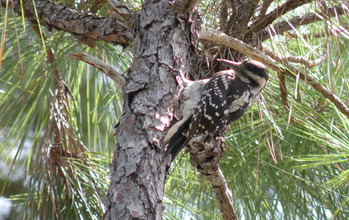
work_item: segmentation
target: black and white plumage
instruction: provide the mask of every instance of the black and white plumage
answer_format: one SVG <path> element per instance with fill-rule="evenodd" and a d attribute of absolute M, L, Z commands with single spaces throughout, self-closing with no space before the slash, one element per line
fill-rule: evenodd
<path fill-rule="evenodd" d="M 209 79 L 190 81 L 183 92 L 182 98 L 184 102 L 182 106 L 183 118 L 169 129 L 164 141 L 167 146 L 165 157 L 171 155 L 172 162 L 178 154 L 188 143 L 193 138 L 202 135 L 220 132 L 224 132 L 227 127 L 233 122 L 242 116 L 249 105 L 265 86 L 268 80 L 268 74 L 264 65 L 257 61 L 232 62 L 234 61 L 220 59 L 220 61 L 231 69 L 222 71 L 216 73 Z"/>

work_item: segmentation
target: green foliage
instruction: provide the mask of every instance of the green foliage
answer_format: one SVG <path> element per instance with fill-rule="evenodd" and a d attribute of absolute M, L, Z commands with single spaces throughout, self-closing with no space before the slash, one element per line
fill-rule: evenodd
<path fill-rule="evenodd" d="M 126 50 L 104 43 L 99 43 L 93 49 L 79 43 L 70 35 L 59 31 L 49 32 L 45 29 L 41 31 L 46 38 L 43 42 L 38 35 L 30 25 L 26 27 L 22 26 L 21 19 L 14 15 L 8 17 L 4 51 L 0 73 L 0 162 L 4 164 L 4 168 L 0 171 L 2 184 L 0 185 L 1 195 L 8 196 L 17 207 L 11 211 L 13 215 L 34 219 L 39 216 L 44 219 L 100 219 L 103 215 L 104 209 L 102 201 L 107 191 L 109 175 L 108 166 L 111 160 L 110 156 L 115 146 L 114 127 L 121 112 L 122 99 L 114 82 L 88 65 L 70 58 L 70 53 L 79 52 L 90 54 L 106 61 L 123 73 L 130 61 L 130 53 Z M 63 141 L 60 145 L 68 155 L 63 154 L 56 158 L 54 152 L 57 142 L 57 132 L 62 132 Z M 55 80 L 55 69 L 59 72 L 65 84 L 65 91 L 60 93 Z M 54 51 L 54 61 L 48 63 L 46 49 Z M 18 191 L 18 180 L 26 185 L 24 191 Z M 16 194 L 7 193 L 14 190 Z M 42 42 L 46 43 L 44 48 Z"/>

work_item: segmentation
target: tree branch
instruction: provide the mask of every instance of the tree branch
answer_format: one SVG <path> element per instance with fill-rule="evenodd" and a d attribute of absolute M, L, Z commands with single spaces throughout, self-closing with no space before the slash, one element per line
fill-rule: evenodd
<path fill-rule="evenodd" d="M 225 139 L 218 135 L 206 135 L 208 136 L 203 136 L 193 139 L 190 144 L 190 161 L 193 167 L 197 168 L 200 173 L 208 178 L 211 184 L 216 196 L 216 198 L 220 206 L 221 213 L 224 220 L 237 220 L 238 218 L 233 206 L 232 201 L 232 197 L 231 192 L 227 185 L 224 175 L 219 167 L 219 163 L 221 158 L 224 154 L 225 150 Z"/>
<path fill-rule="evenodd" d="M 242 40 L 246 35 L 245 34 L 248 30 L 248 24 L 250 21 L 250 19 L 255 11 L 256 8 L 258 4 L 258 1 L 252 0 L 246 0 L 244 1 L 236 1 L 237 17 L 235 21 L 236 25 L 233 27 L 232 36 Z"/>
<path fill-rule="evenodd" d="M 231 220 L 238 219 L 237 215 L 232 204 L 232 195 L 230 190 L 228 187 L 227 183 L 223 174 L 220 168 L 218 167 L 216 171 L 210 175 L 207 176 L 211 184 L 216 195 L 216 198 L 220 206 L 221 212 L 224 220 Z"/>
<path fill-rule="evenodd" d="M 184 14 L 189 12 L 189 14 L 192 13 L 193 9 L 196 7 L 197 1 L 198 0 L 175 0 L 173 1 L 169 1 L 170 7 L 171 7 L 178 12 Z"/>
<path fill-rule="evenodd" d="M 266 15 L 264 19 L 263 19 L 257 23 L 252 25 L 247 35 L 249 35 L 253 33 L 263 29 L 269 25 L 275 20 L 283 15 L 288 12 L 294 10 L 294 9 L 310 2 L 314 0 L 289 0 L 282 5 L 278 7 L 267 15 Z"/>
<path fill-rule="evenodd" d="M 117 18 L 120 21 L 126 26 L 130 28 L 132 28 L 134 24 L 135 20 L 136 22 L 135 16 L 136 12 L 132 11 L 119 1 L 117 0 L 108 0 L 109 3 L 111 7 L 113 16 Z"/>
<path fill-rule="evenodd" d="M 273 1 L 274 0 L 264 0 L 262 4 L 258 18 L 256 22 L 256 23 L 260 23 L 265 17 L 267 11 L 269 7 Z"/>
<path fill-rule="evenodd" d="M 82 61 L 89 64 L 94 67 L 106 74 L 106 75 L 119 84 L 120 87 L 123 87 L 126 83 L 125 77 L 113 68 L 113 67 L 106 63 L 90 55 L 85 54 L 81 53 L 74 53 L 70 54 L 70 56 L 75 59 Z"/>
<path fill-rule="evenodd" d="M 227 23 L 227 29 L 228 31 L 231 30 L 235 23 L 237 16 L 237 12 L 235 0 L 228 0 L 230 4 L 230 7 L 232 11 L 232 13 Z"/>
<path fill-rule="evenodd" d="M 35 3 L 36 8 L 39 18 L 36 17 L 36 13 L 32 1 L 27 0 L 23 0 L 23 13 L 27 20 L 35 23 L 39 20 L 41 25 L 49 28 L 53 28 L 67 32 L 84 39 L 92 41 L 105 41 L 127 46 L 131 44 L 133 40 L 133 36 L 131 30 L 126 26 L 118 21 L 114 18 L 99 17 L 86 12 L 82 12 L 57 4 L 42 0 L 36 0 Z M 21 15 L 21 4 L 19 0 L 10 1 L 11 4 L 9 8 L 12 7 L 17 14 Z M 6 0 L 1 0 L 1 6 L 6 8 Z"/>
<path fill-rule="evenodd" d="M 203 27 L 200 32 L 200 39 L 203 40 L 208 40 L 213 42 L 217 44 L 223 45 L 238 51 L 252 58 L 253 59 L 258 60 L 262 62 L 266 65 L 275 70 L 278 71 L 280 68 L 276 63 L 275 61 L 266 56 L 260 51 L 247 44 L 240 40 L 229 36 L 223 33 L 210 28 L 207 28 Z"/>
<path fill-rule="evenodd" d="M 260 36 L 259 38 L 262 42 L 268 39 L 272 36 L 278 35 L 282 34 L 287 31 L 292 30 L 302 25 L 305 25 L 319 21 L 321 21 L 326 17 L 332 17 L 342 15 L 349 12 L 342 6 L 344 5 L 338 5 L 336 6 L 331 8 L 327 8 L 326 11 L 322 11 L 317 13 L 308 13 L 304 15 L 300 16 L 297 16 L 289 20 L 279 22 L 272 26 L 271 28 L 273 31 L 272 35 L 270 35 L 270 31 L 268 29 L 270 28 L 268 28 L 264 30 L 259 34 Z"/>

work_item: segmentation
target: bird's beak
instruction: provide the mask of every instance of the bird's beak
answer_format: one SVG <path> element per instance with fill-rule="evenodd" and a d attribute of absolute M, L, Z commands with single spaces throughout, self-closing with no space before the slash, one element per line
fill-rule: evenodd
<path fill-rule="evenodd" d="M 220 62 L 226 66 L 233 69 L 234 70 L 238 71 L 241 70 L 242 66 L 241 67 L 242 62 L 235 62 L 230 60 L 222 59 L 217 59 L 218 62 Z"/>
<path fill-rule="evenodd" d="M 217 59 L 218 62 L 221 62 L 228 65 L 240 65 L 241 63 L 242 62 L 237 62 L 225 59 Z"/>

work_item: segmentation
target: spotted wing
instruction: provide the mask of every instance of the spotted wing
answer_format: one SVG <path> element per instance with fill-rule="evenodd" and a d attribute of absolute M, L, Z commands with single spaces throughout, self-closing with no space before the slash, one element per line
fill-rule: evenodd
<path fill-rule="evenodd" d="M 221 129 L 224 122 L 228 120 L 227 116 L 229 113 L 230 104 L 233 100 L 229 96 L 230 91 L 232 82 L 234 82 L 235 76 L 232 71 L 223 71 L 213 76 L 203 93 L 190 123 L 187 136 L 193 137 L 202 134 L 209 133 L 217 131 Z"/>

